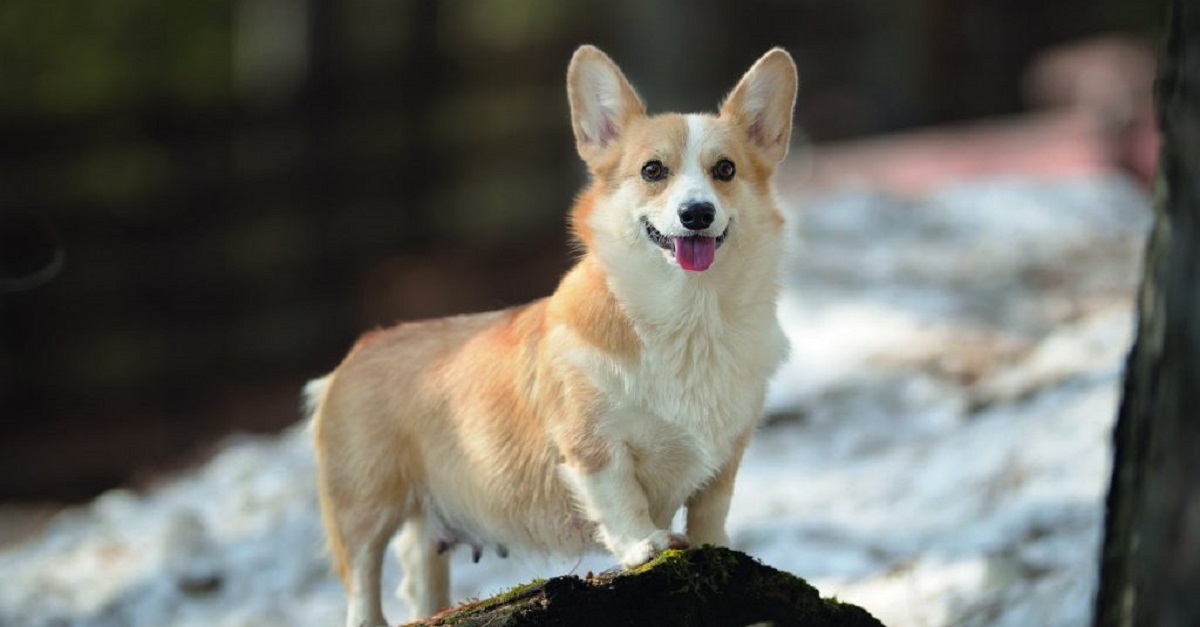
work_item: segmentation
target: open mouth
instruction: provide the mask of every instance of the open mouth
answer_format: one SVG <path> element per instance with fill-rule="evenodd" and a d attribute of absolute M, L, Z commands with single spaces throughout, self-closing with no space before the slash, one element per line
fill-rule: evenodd
<path fill-rule="evenodd" d="M 707 270 L 715 258 L 715 250 L 722 245 L 728 234 L 728 226 L 720 236 L 710 237 L 697 235 L 681 236 L 668 236 L 663 234 L 652 225 L 644 215 L 641 219 L 647 236 L 651 241 L 664 250 L 672 251 L 676 260 L 683 269 L 691 271 L 702 271 Z"/>

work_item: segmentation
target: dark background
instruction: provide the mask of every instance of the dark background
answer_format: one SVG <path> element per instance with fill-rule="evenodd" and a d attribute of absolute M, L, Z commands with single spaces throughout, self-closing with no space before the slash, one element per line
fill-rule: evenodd
<path fill-rule="evenodd" d="M 74 500 L 115 485 L 140 482 L 203 454 L 221 435 L 234 430 L 273 431 L 296 422 L 302 382 L 331 369 L 361 330 L 400 319 L 495 308 L 546 294 L 570 261 L 563 217 L 584 176 L 571 142 L 563 77 L 570 54 L 579 43 L 596 43 L 620 63 L 653 110 L 709 110 L 749 65 L 772 44 L 790 49 L 802 75 L 797 123 L 809 140 L 823 142 L 973 118 L 1017 113 L 1027 106 L 1022 81 L 1031 62 L 1047 48 L 1098 34 L 1148 35 L 1162 24 L 1161 6 L 1144 0 L 822 0 L 727 2 L 555 0 L 414 2 L 399 0 L 5 0 L 0 15 L 0 500 Z"/>

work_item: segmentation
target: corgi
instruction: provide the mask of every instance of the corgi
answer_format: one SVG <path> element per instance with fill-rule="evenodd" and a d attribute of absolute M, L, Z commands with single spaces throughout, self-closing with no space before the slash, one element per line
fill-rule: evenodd
<path fill-rule="evenodd" d="M 785 358 L 789 347 L 776 315 L 785 220 L 772 194 L 772 174 L 788 152 L 797 84 L 796 66 L 787 51 L 773 48 L 755 63 L 721 104 L 718 114 L 647 114 L 644 103 L 616 64 L 597 48 L 581 46 L 567 69 L 567 91 L 576 146 L 591 180 L 574 204 L 569 221 L 581 255 L 550 297 L 505 310 L 401 324 L 363 335 L 335 371 L 305 387 L 315 445 L 320 507 L 332 560 L 348 593 L 347 627 L 383 626 L 380 577 L 385 550 L 392 536 L 403 572 L 399 593 L 417 618 L 450 606 L 448 548 L 471 545 L 476 561 L 484 547 L 576 554 L 602 548 L 628 569 L 669 548 L 728 543 L 724 525 L 741 456 L 762 415 L 768 380 Z M 686 531 L 671 530 L 672 519 L 686 507 Z"/>

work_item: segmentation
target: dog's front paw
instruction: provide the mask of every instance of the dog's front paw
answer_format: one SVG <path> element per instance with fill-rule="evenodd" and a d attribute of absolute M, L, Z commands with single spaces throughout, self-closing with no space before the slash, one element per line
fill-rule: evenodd
<path fill-rule="evenodd" d="M 645 538 L 630 545 L 616 555 L 623 567 L 632 568 L 646 563 L 659 553 L 668 549 L 687 549 L 691 544 L 686 536 L 666 530 L 656 530 Z"/>

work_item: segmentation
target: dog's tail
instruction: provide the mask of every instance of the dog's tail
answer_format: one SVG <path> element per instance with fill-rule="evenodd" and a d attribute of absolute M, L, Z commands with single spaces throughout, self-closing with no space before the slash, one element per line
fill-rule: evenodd
<path fill-rule="evenodd" d="M 308 430 L 313 431 L 313 425 L 324 399 L 333 375 L 331 374 L 320 378 L 309 381 L 303 388 L 303 405 L 305 418 L 308 422 Z"/>
<path fill-rule="evenodd" d="M 322 521 L 325 532 L 327 550 L 330 556 L 334 570 L 345 584 L 348 566 L 346 552 L 333 510 L 327 483 L 320 468 L 324 465 L 325 447 L 320 436 L 320 430 L 318 425 L 333 375 L 330 374 L 307 383 L 303 390 L 304 409 L 309 432 L 312 436 L 318 467 L 318 492 Z"/>

